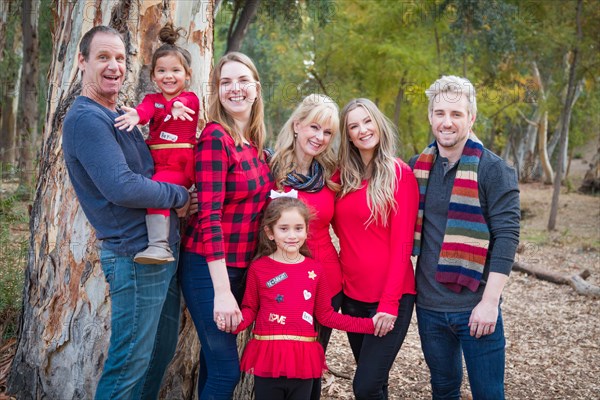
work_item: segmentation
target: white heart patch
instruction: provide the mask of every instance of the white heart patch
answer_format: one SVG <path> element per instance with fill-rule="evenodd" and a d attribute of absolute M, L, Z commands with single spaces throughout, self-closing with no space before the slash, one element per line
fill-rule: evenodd
<path fill-rule="evenodd" d="M 305 300 L 309 300 L 312 296 L 312 295 L 308 290 L 304 290 L 303 294 L 305 299 Z"/>

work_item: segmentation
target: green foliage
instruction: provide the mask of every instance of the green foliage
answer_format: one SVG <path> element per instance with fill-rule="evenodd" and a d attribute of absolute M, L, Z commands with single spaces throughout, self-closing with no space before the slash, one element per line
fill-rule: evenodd
<path fill-rule="evenodd" d="M 0 198 L 0 322 L 0 341 L 16 336 L 18 319 L 20 314 L 24 275 L 27 252 L 27 239 L 25 234 L 14 234 L 13 229 L 17 226 L 25 227 L 27 218 L 20 212 L 15 210 L 17 202 L 14 197 Z"/>
<path fill-rule="evenodd" d="M 21 29 L 20 2 L 11 2 L 9 5 L 10 9 L 7 16 L 6 27 L 5 48 L 1 49 L 2 55 L 0 58 L 0 99 L 6 97 L 14 97 L 18 90 L 16 85 L 22 58 L 19 52 L 15 52 L 14 46 L 21 41 L 20 33 Z"/>
<path fill-rule="evenodd" d="M 401 143 L 401 156 L 406 158 L 421 150 L 432 139 L 427 118 L 427 102 L 423 91 L 440 75 L 467 75 L 478 90 L 478 117 L 475 129 L 479 137 L 500 153 L 509 141 L 518 139 L 528 125 L 522 116 L 530 117 L 538 106 L 549 111 L 549 135 L 554 134 L 562 109 L 562 94 L 567 84 L 566 55 L 576 42 L 575 17 L 576 0 L 557 1 L 479 0 L 429 0 L 381 1 L 361 0 L 289 2 L 271 0 L 263 2 L 255 20 L 251 25 L 242 49 L 256 61 L 266 87 L 267 126 L 272 134 L 276 133 L 298 101 L 311 92 L 327 93 L 341 106 L 354 97 L 367 97 L 375 101 L 388 117 L 398 124 Z M 592 0 L 585 0 L 580 51 L 581 66 L 576 77 L 583 82 L 581 95 L 575 106 L 571 121 L 570 146 L 582 145 L 598 134 L 600 101 L 598 65 L 598 38 L 600 34 L 600 10 Z M 215 54 L 222 54 L 230 19 L 217 17 Z M 532 65 L 535 60 L 539 68 L 546 96 L 544 101 L 538 86 L 534 83 Z"/>

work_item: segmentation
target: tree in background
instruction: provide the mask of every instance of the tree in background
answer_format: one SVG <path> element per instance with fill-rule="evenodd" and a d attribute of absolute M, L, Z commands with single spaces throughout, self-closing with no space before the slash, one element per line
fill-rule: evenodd
<path fill-rule="evenodd" d="M 31 0 L 22 3 L 21 22 L 23 57 L 21 67 L 21 76 L 18 100 L 17 125 L 17 137 L 19 153 L 18 163 L 19 179 L 19 187 L 16 194 L 23 199 L 29 200 L 35 173 L 34 168 L 35 150 L 38 134 L 38 94 L 39 72 L 39 52 L 40 40 L 38 32 L 38 24 L 41 2 L 40 0 Z"/>
<path fill-rule="evenodd" d="M 369 97 L 398 125 L 402 145 L 400 155 L 406 158 L 419 151 L 430 141 L 424 90 L 442 74 L 466 75 L 478 89 L 479 109 L 477 132 L 487 146 L 515 165 L 522 180 L 539 179 L 556 169 L 558 134 L 568 79 L 564 62 L 573 28 L 576 1 L 552 2 L 501 0 L 474 1 L 470 0 L 381 1 L 346 0 L 330 2 L 325 12 L 309 1 L 292 2 L 300 13 L 279 12 L 277 7 L 265 8 L 262 1 L 240 49 L 255 59 L 271 88 L 266 104 L 268 129 L 272 134 L 277 132 L 299 96 L 290 96 L 290 93 L 308 94 L 312 91 L 329 94 L 341 105 L 354 97 Z M 582 21 L 582 70 L 586 71 L 579 79 L 572 102 L 573 115 L 580 116 L 571 120 L 575 141 L 567 146 L 584 143 L 599 132 L 588 128 L 596 113 L 592 112 L 598 105 L 597 83 L 599 12 L 597 7 L 585 6 L 593 2 L 584 0 L 585 12 Z M 217 17 L 215 48 L 224 48 L 231 21 L 231 12 Z"/>
<path fill-rule="evenodd" d="M 21 7 L 20 2 L 14 0 L 0 1 L 1 20 L 0 27 L 0 45 L 0 49 L 0 171 L 3 175 L 13 175 L 15 171 L 15 165 L 17 150 L 17 138 L 16 129 L 18 99 L 21 74 L 22 44 L 21 21 Z"/>

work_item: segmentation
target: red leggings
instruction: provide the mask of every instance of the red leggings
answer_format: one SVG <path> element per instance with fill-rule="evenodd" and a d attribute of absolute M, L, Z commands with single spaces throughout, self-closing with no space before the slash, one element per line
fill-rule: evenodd
<path fill-rule="evenodd" d="M 195 181 L 194 174 L 194 156 L 193 149 L 168 149 L 150 150 L 155 164 L 155 173 L 152 178 L 154 181 L 165 182 L 180 185 L 189 189 Z M 158 214 L 166 216 L 170 216 L 170 209 L 147 209 L 147 214 Z"/>

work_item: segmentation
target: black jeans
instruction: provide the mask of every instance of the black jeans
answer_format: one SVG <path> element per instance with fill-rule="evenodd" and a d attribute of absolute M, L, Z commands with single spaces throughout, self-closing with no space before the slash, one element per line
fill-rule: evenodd
<path fill-rule="evenodd" d="M 325 353 L 332 333 L 332 328 L 327 327 L 322 325 L 317 322 L 316 326 L 318 334 L 318 341 L 322 346 Z M 321 382 L 322 378 L 314 378 L 310 400 L 319 400 L 321 396 Z M 341 291 L 331 299 L 331 304 L 336 313 L 340 308 L 344 297 Z"/>
<path fill-rule="evenodd" d="M 268 378 L 255 376 L 255 385 L 254 389 L 255 395 L 255 400 L 305 400 L 309 398 L 313 382 L 313 379 L 293 379 L 284 377 L 274 378 Z"/>
<path fill-rule="evenodd" d="M 383 337 L 378 337 L 374 335 L 370 335 L 351 333 L 347 334 L 354 357 L 357 363 L 357 367 L 353 383 L 354 396 L 358 400 L 383 400 L 388 398 L 388 386 L 389 372 L 405 338 L 412 316 L 416 296 L 410 294 L 406 294 L 400 299 L 397 318 L 393 330 Z M 348 315 L 360 317 L 373 317 L 377 311 L 378 303 L 364 303 L 345 296 L 342 306 L 342 312 Z"/>

